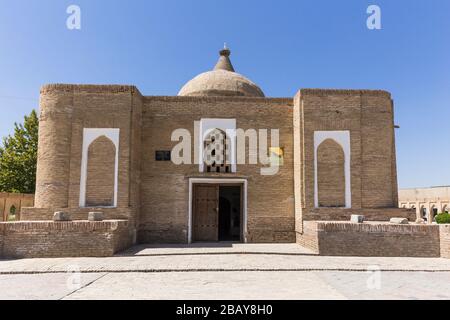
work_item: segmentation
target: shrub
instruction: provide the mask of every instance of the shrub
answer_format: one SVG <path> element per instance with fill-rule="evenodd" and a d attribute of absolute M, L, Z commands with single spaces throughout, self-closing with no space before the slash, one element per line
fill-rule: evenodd
<path fill-rule="evenodd" d="M 448 213 L 441 213 L 436 216 L 436 222 L 439 224 L 450 224 L 450 214 Z"/>

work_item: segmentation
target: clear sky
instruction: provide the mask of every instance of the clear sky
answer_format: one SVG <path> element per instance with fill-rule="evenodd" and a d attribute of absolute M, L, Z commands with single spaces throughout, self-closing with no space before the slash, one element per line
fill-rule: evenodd
<path fill-rule="evenodd" d="M 15 121 L 22 121 L 23 115 L 38 107 L 39 87 L 46 83 L 135 84 L 144 95 L 176 95 L 184 83 L 199 73 L 211 69 L 217 60 L 218 51 L 226 41 L 232 51 L 232 61 L 237 71 L 247 76 L 261 87 L 268 97 L 292 97 L 299 88 L 351 88 L 384 89 L 390 91 L 395 99 L 397 131 L 398 174 L 400 187 L 450 185 L 450 0 L 375 0 L 315 1 L 257 0 L 130 0 L 126 1 L 112 0 L 0 0 L 0 137 L 9 134 Z M 370 30 L 366 27 L 367 7 L 374 3 L 381 8 L 382 30 Z M 70 30 L 66 27 L 67 7 L 73 3 L 81 8 L 81 30 Z"/>

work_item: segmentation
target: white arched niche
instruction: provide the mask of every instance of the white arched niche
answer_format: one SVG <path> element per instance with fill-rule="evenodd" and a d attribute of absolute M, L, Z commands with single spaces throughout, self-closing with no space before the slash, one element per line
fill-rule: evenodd
<path fill-rule="evenodd" d="M 350 138 L 350 131 L 315 131 L 314 134 L 314 198 L 314 204 L 316 208 L 319 208 L 318 187 L 318 170 L 317 151 L 322 142 L 328 139 L 332 139 L 341 146 L 344 152 L 345 164 L 344 162 L 345 178 L 345 208 L 351 208 L 351 168 L 350 164 L 351 159 Z"/>
<path fill-rule="evenodd" d="M 98 138 L 104 136 L 110 140 L 114 144 L 115 148 L 115 157 L 114 180 L 114 203 L 113 207 L 117 207 L 118 183 L 118 169 L 119 147 L 119 143 L 120 129 L 116 128 L 84 128 L 83 132 L 82 155 L 81 169 L 80 186 L 80 190 L 79 207 L 86 207 L 86 191 L 87 175 L 88 153 L 89 146 Z"/>

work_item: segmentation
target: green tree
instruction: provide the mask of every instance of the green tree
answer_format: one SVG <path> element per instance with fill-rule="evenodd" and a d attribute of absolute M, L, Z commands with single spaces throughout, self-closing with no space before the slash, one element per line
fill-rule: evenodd
<path fill-rule="evenodd" d="M 14 134 L 7 137 L 3 138 L 3 146 L 0 146 L 0 192 L 23 193 L 35 193 L 37 157 L 38 133 L 38 126 L 39 122 L 37 114 L 34 109 L 29 116 L 25 116 L 23 125 L 15 123 Z"/>

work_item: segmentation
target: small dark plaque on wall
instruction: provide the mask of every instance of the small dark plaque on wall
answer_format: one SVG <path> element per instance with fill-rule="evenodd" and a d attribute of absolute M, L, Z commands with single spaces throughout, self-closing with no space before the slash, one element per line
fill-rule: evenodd
<path fill-rule="evenodd" d="M 171 161 L 171 151 L 156 151 L 155 154 L 155 160 L 158 161 Z"/>

